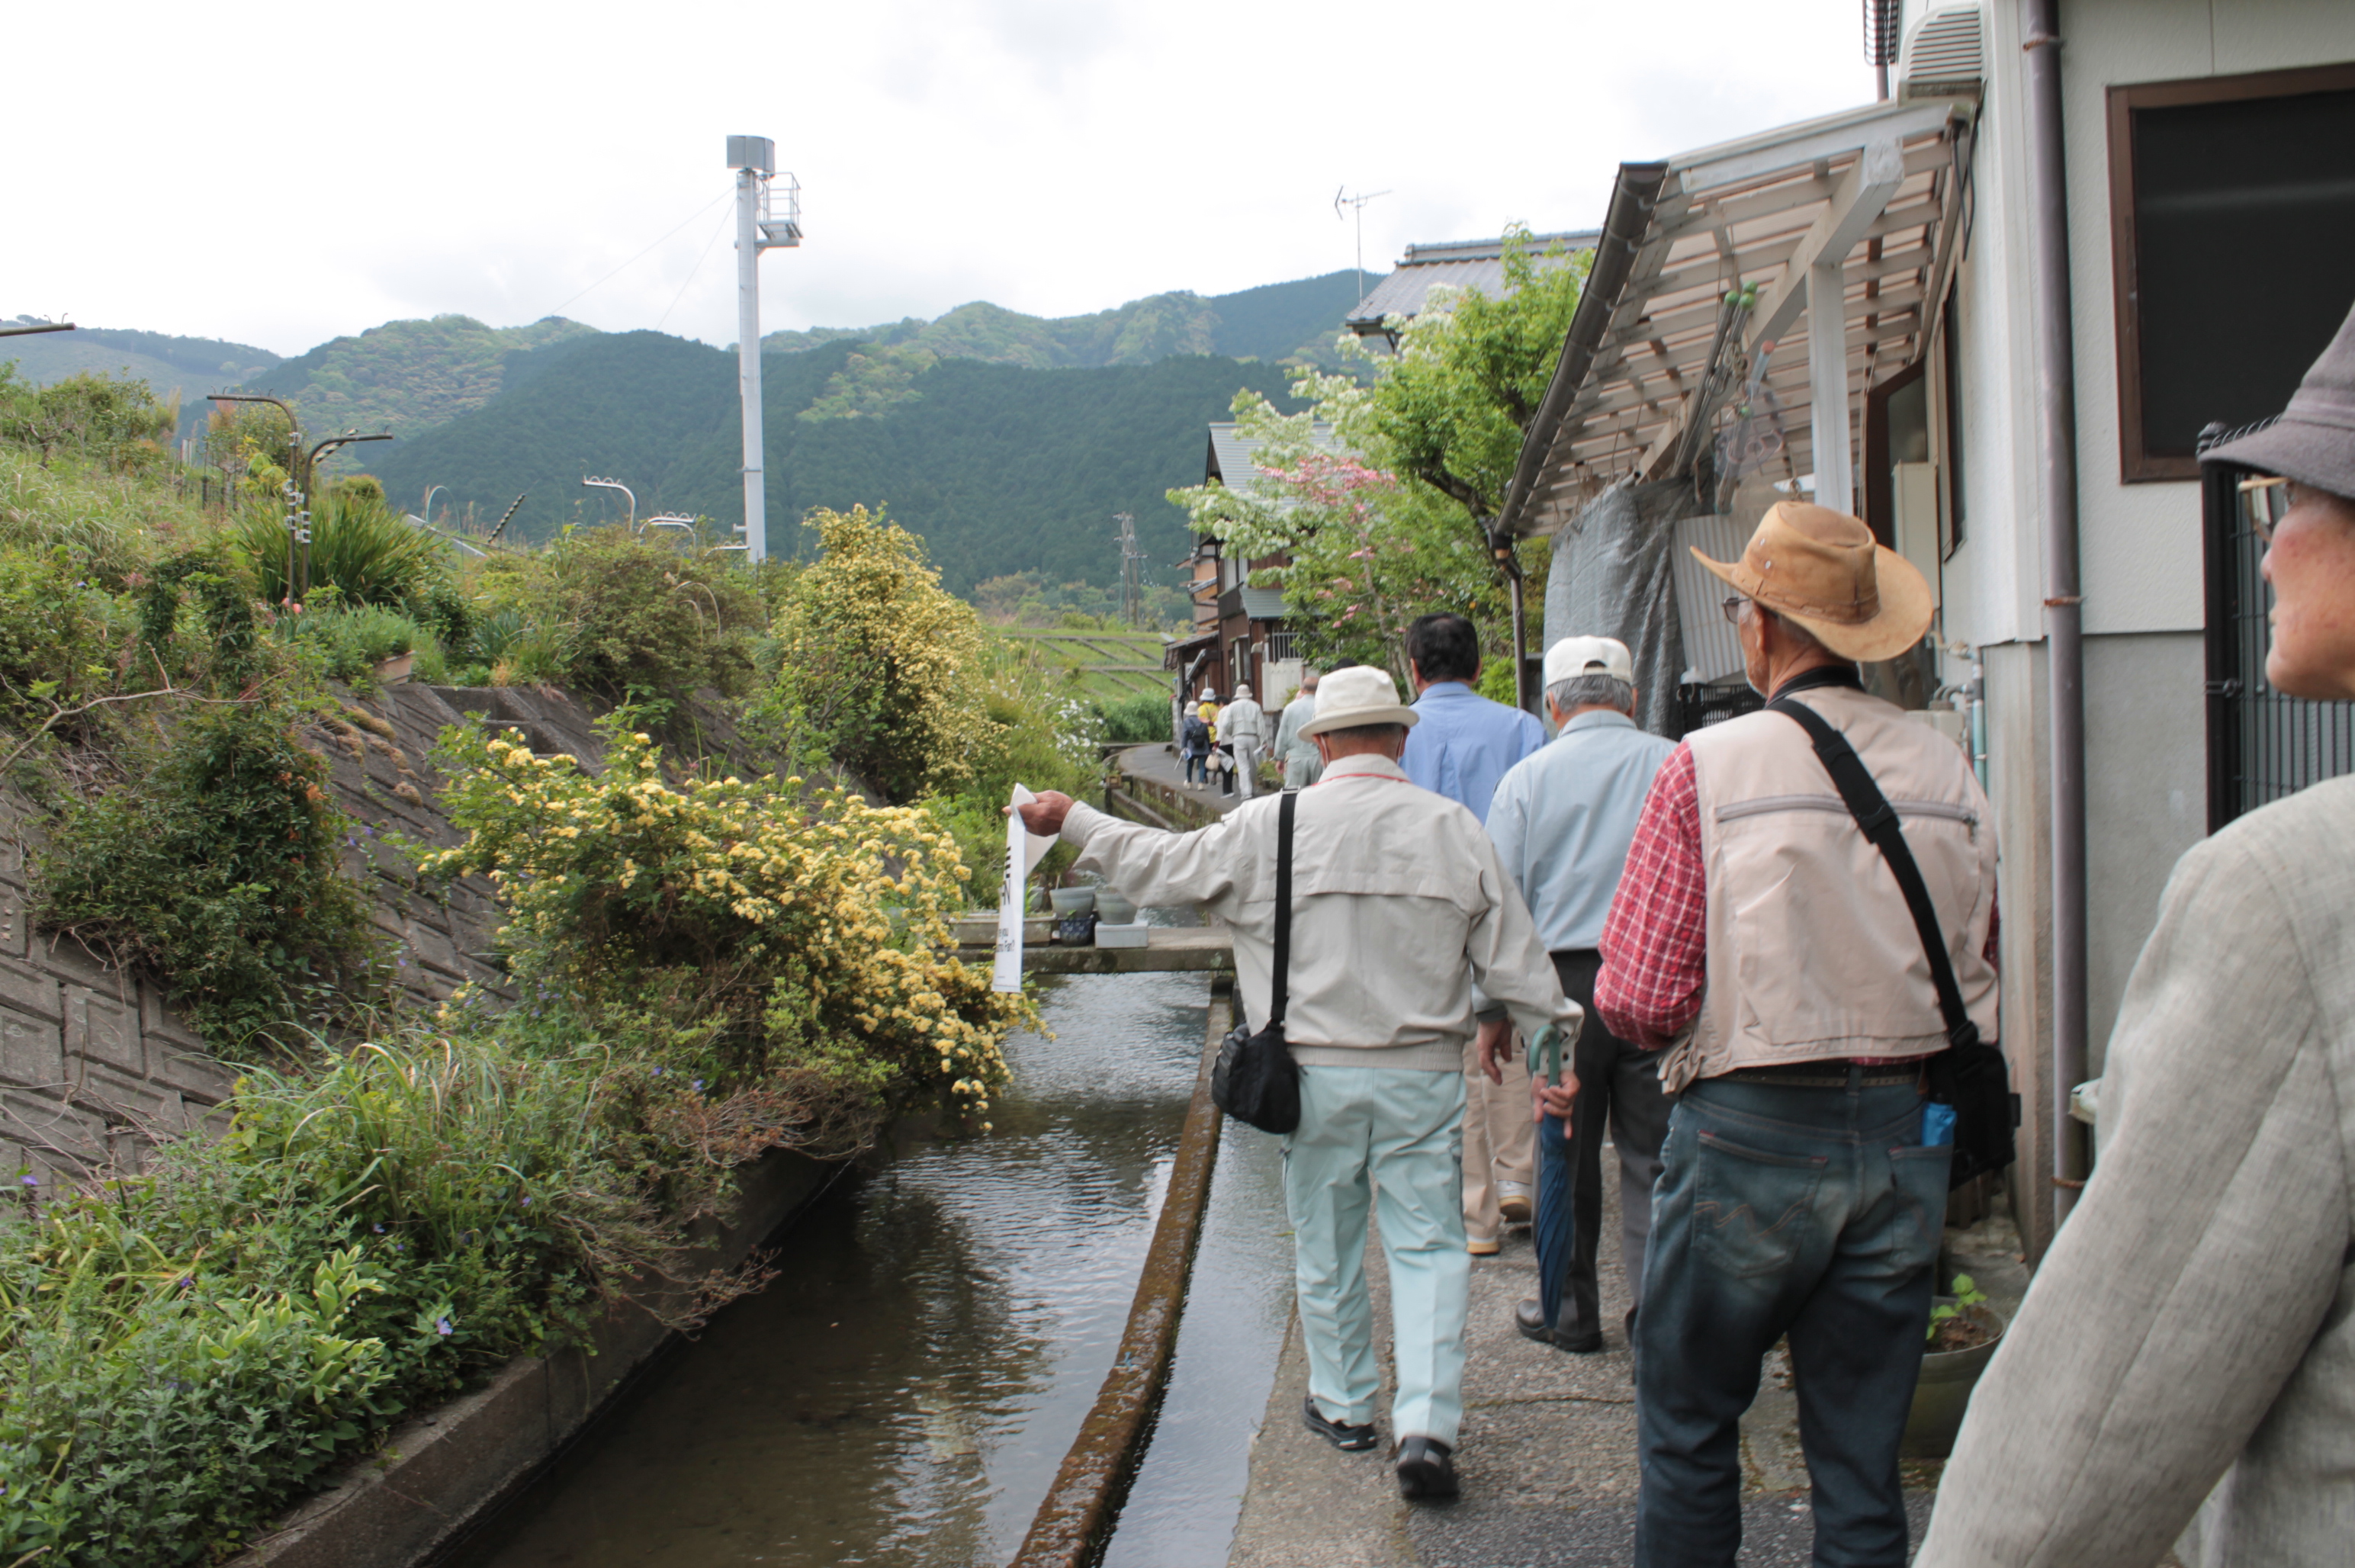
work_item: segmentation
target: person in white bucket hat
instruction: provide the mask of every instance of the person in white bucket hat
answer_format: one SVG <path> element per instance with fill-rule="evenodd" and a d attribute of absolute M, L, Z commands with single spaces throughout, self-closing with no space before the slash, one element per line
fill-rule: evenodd
<path fill-rule="evenodd" d="M 1182 836 L 1124 822 L 1053 792 L 1019 809 L 1030 832 L 1059 835 L 1082 851 L 1077 863 L 1141 905 L 1198 903 L 1231 926 L 1243 1014 L 1263 1024 L 1270 1008 L 1279 814 L 1284 799 L 1295 799 L 1293 926 L 1285 1031 L 1301 1072 L 1302 1123 L 1284 1141 L 1285 1202 L 1295 1233 L 1298 1307 L 1310 1368 L 1303 1423 L 1346 1452 L 1373 1449 L 1379 1373 L 1364 1269 L 1369 1216 L 1377 1204 L 1390 1268 L 1397 1385 L 1390 1413 L 1401 1494 L 1418 1502 L 1454 1498 L 1470 1264 L 1460 1201 L 1464 1049 L 1472 1032 L 1474 980 L 1531 1037 L 1551 1025 L 1574 1037 L 1582 1009 L 1565 999 L 1527 911 L 1478 822 L 1464 806 L 1411 784 L 1396 759 L 1417 716 L 1382 669 L 1361 667 L 1330 672 L 1320 685 L 1316 716 L 1304 726 L 1326 767 L 1315 787 L 1242 803 L 1213 826 Z"/>

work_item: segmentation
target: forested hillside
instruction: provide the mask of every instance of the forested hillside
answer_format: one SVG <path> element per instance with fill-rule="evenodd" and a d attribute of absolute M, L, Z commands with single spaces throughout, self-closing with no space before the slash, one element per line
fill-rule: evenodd
<path fill-rule="evenodd" d="M 83 328 L 74 331 L 0 339 L 0 364 L 16 361 L 20 375 L 36 385 L 48 385 L 79 372 L 124 373 L 148 383 L 159 399 L 167 400 L 176 392 L 184 407 L 201 406 L 205 393 L 227 389 L 278 363 L 278 356 L 263 348 L 230 341 L 125 329 Z"/>
<path fill-rule="evenodd" d="M 296 402 L 307 430 L 321 433 L 352 429 L 405 436 L 430 429 L 485 404 L 502 387 L 505 362 L 510 354 L 594 333 L 595 329 L 556 316 L 525 326 L 496 329 L 461 315 L 390 322 L 352 336 L 335 338 L 294 358 L 277 363 L 246 381 L 243 390 L 272 393 Z"/>
<path fill-rule="evenodd" d="M 1286 379 L 1280 367 L 1205 356 L 1167 358 L 1156 365 L 1053 370 L 945 358 L 912 369 L 880 412 L 837 408 L 844 371 L 871 358 L 865 344 L 842 342 L 764 358 L 766 456 L 772 551 L 795 554 L 805 544 L 795 522 L 811 507 L 882 506 L 925 541 L 953 592 L 1001 574 L 1037 571 L 1051 581 L 1111 581 L 1119 572 L 1112 514 L 1131 511 L 1156 577 L 1186 549 L 1189 535 L 1163 492 L 1201 476 L 1206 424 L 1222 418 L 1241 386 L 1282 399 Z M 636 492 L 641 517 L 658 508 L 703 515 L 730 528 L 742 518 L 733 356 L 705 346 L 645 332 L 580 338 L 511 357 L 503 393 L 474 413 L 368 454 L 392 498 L 414 507 L 430 484 L 450 486 L 436 501 L 495 518 L 520 492 L 528 496 L 511 528 L 522 538 L 541 539 L 568 522 L 602 517 L 618 501 L 581 487 L 584 474 L 620 478 Z"/>
<path fill-rule="evenodd" d="M 769 352 L 793 352 L 853 337 L 884 347 L 914 347 L 944 357 L 965 357 L 1039 368 L 1149 364 L 1172 356 L 1215 354 L 1235 358 L 1326 360 L 1337 326 L 1359 298 L 1357 272 L 1342 272 L 1209 297 L 1183 291 L 1151 295 L 1103 312 L 1062 318 L 1040 318 L 978 301 L 961 306 L 931 322 L 914 317 L 862 329 L 825 328 L 769 334 L 762 340 Z"/>

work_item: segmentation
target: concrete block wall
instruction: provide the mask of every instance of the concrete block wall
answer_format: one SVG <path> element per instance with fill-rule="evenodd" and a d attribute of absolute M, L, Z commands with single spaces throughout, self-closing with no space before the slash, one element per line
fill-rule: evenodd
<path fill-rule="evenodd" d="M 43 841 L 44 813 L 21 795 L 0 791 L 0 1185 L 16 1186 L 23 1170 L 46 1186 L 88 1179 L 111 1166 L 136 1168 L 144 1150 L 161 1138 L 226 1131 L 228 1100 L 240 1070 L 214 1059 L 153 976 L 110 966 L 75 940 L 30 931 L 27 900 L 27 860 Z M 474 713 L 544 754 L 570 753 L 593 769 L 602 759 L 590 712 L 569 697 L 545 689 L 444 688 L 401 685 L 367 701 L 349 701 L 343 719 L 311 729 L 307 739 L 330 761 L 336 801 L 354 824 L 344 851 L 346 869 L 362 886 L 403 1003 L 429 1008 L 469 980 L 503 992 L 505 980 L 494 956 L 501 914 L 492 885 L 479 878 L 418 891 L 410 886 L 410 860 L 386 839 L 394 831 L 422 846 L 449 847 L 462 838 L 438 807 L 442 781 L 429 758 L 441 730 Z"/>

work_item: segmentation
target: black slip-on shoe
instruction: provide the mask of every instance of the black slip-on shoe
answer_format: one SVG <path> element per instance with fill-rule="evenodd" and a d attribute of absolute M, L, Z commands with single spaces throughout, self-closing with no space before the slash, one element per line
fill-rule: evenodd
<path fill-rule="evenodd" d="M 1361 1452 L 1372 1449 L 1378 1442 L 1376 1428 L 1370 1424 L 1355 1424 L 1331 1420 L 1323 1415 L 1312 1396 L 1303 1398 L 1302 1419 L 1307 1429 L 1323 1436 L 1336 1448 L 1348 1452 Z"/>
<path fill-rule="evenodd" d="M 1401 1495 L 1409 1501 L 1441 1502 L 1455 1500 L 1459 1494 L 1457 1479 L 1451 1457 L 1452 1446 L 1434 1438 L 1412 1435 L 1401 1440 L 1397 1450 L 1396 1469 Z"/>
<path fill-rule="evenodd" d="M 1540 1298 L 1524 1298 L 1515 1307 L 1515 1323 L 1519 1332 L 1528 1338 L 1569 1352 L 1582 1354 L 1594 1353 L 1604 1349 L 1604 1337 L 1599 1329 L 1583 1336 L 1573 1337 L 1561 1334 L 1545 1323 Z"/>

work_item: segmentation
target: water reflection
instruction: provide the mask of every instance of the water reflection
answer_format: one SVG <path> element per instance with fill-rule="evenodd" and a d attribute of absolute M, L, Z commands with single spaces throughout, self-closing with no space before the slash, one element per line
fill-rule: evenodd
<path fill-rule="evenodd" d="M 606 1568 L 610 1565 L 865 1564 L 935 1568 L 1007 1561 L 1015 1550 L 1096 1391 L 1121 1334 L 1198 1066 L 1207 988 L 1201 976 L 1076 976 L 1051 990 L 1043 1006 L 1055 1040 L 1025 1034 L 1009 1042 L 1015 1084 L 993 1104 L 994 1136 L 916 1144 L 878 1174 L 844 1181 L 816 1205 L 783 1246 L 784 1275 L 658 1369 L 643 1390 L 461 1559 L 477 1568 Z M 1283 1323 L 1282 1277 L 1288 1265 L 1269 1141 L 1245 1132 L 1226 1140 L 1161 1435 L 1140 1476 L 1133 1512 L 1166 1521 L 1190 1544 L 1180 1555 L 1116 1555 L 1124 1566 L 1222 1561 Z M 1271 1310 L 1267 1259 L 1279 1275 Z"/>

